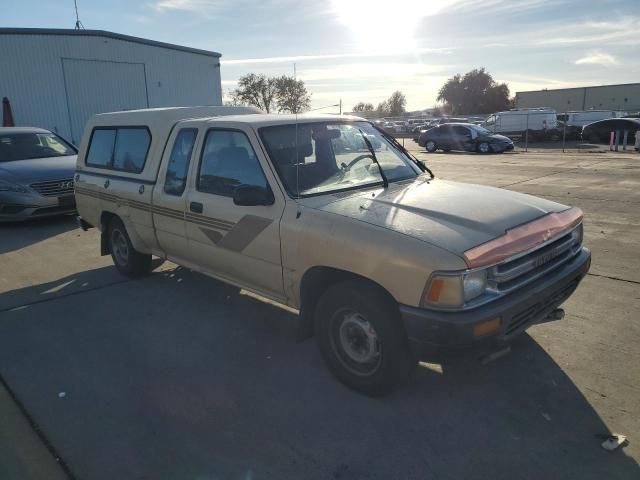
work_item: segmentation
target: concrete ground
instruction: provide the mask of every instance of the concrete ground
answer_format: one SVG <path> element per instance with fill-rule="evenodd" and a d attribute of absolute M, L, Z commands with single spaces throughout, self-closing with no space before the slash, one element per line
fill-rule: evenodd
<path fill-rule="evenodd" d="M 0 375 L 53 450 L 76 479 L 387 479 L 391 478 L 596 479 L 639 479 L 640 439 L 640 255 L 640 154 L 546 152 L 487 155 L 418 153 L 439 177 L 502 187 L 581 207 L 585 212 L 585 243 L 593 252 L 592 271 L 565 306 L 567 315 L 563 321 L 536 326 L 514 344 L 510 354 L 484 367 L 472 359 L 460 359 L 440 365 L 421 365 L 403 390 L 385 399 L 369 399 L 342 387 L 325 369 L 312 341 L 296 343 L 293 330 L 295 316 L 243 292 L 169 263 L 159 264 L 152 275 L 133 282 L 118 276 L 107 257 L 99 257 L 97 233 L 78 231 L 70 218 L 0 228 Z M 36 454 L 9 441 L 30 425 L 6 428 L 3 421 L 0 439 L 0 461 L 20 455 L 43 459 L 49 451 Z M 627 434 L 630 444 L 614 452 L 603 451 L 597 435 L 611 432 Z"/>

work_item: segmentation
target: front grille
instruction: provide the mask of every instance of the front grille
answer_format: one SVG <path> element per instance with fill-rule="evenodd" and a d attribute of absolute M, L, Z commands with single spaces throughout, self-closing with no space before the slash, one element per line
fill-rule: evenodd
<path fill-rule="evenodd" d="M 505 294 L 523 286 L 543 276 L 552 270 L 560 266 L 578 254 L 581 248 L 581 225 L 572 231 L 560 237 L 533 251 L 514 259 L 505 261 L 490 268 L 488 272 L 488 288 L 498 294 Z"/>
<path fill-rule="evenodd" d="M 66 178 L 68 179 L 53 180 L 51 181 L 37 182 L 30 184 L 30 188 L 31 188 L 43 196 L 61 196 L 73 194 L 74 184 L 73 178 Z"/>

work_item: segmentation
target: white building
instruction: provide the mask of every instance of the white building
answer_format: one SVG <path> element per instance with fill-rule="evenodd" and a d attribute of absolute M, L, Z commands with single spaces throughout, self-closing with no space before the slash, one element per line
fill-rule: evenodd
<path fill-rule="evenodd" d="M 87 118 L 96 113 L 152 107 L 211 105 L 222 105 L 219 53 L 148 40 L 100 30 L 79 30 L 24 28 L 0 28 L 0 98 L 5 97 L 9 99 L 16 125 L 42 127 L 55 131 L 76 144 L 80 141 Z"/>

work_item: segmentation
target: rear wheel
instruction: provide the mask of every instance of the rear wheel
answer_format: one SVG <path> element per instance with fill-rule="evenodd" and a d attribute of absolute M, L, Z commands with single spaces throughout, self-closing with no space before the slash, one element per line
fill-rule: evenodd
<path fill-rule="evenodd" d="M 348 387 L 370 396 L 381 396 L 393 390 L 405 381 L 415 363 L 410 352 L 407 337 L 400 319 L 397 307 L 383 292 L 363 281 L 347 281 L 332 286 L 322 295 L 316 310 L 316 323 L 315 330 L 320 351 L 328 367 L 337 378 Z"/>
<path fill-rule="evenodd" d="M 432 153 L 436 151 L 437 149 L 437 145 L 434 140 L 430 140 L 426 142 L 425 147 L 427 151 L 427 152 Z"/>
<path fill-rule="evenodd" d="M 486 154 L 491 152 L 491 148 L 488 142 L 480 142 L 477 147 L 477 150 L 479 153 Z"/>
<path fill-rule="evenodd" d="M 149 272 L 151 265 L 151 255 L 138 252 L 133 246 L 123 223 L 119 218 L 114 217 L 109 224 L 108 233 L 109 246 L 112 258 L 117 269 L 126 276 L 131 277 L 139 277 Z"/>

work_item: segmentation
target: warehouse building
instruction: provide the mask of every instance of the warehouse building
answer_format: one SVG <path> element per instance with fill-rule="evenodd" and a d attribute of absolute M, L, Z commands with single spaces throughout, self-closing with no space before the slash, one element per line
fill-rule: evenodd
<path fill-rule="evenodd" d="M 151 107 L 217 105 L 222 105 L 219 53 L 180 46 L 99 30 L 36 29 L 31 28 L 0 28 L 0 98 L 8 97 L 16 125 L 40 127 L 50 129 L 77 144 L 81 139 L 85 124 L 89 117 L 96 113 Z"/>
<path fill-rule="evenodd" d="M 554 109 L 558 112 L 588 110 L 610 110 L 636 112 L 640 110 L 640 83 L 608 85 L 597 86 L 534 91 L 516 92 L 516 108 L 525 108 L 548 107 Z"/>

